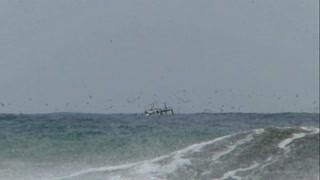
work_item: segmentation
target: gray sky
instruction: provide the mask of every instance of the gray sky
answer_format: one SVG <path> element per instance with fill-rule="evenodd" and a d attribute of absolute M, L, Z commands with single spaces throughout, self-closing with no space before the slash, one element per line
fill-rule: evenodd
<path fill-rule="evenodd" d="M 319 103 L 319 0 L 313 0 L 196 0 L 124 0 L 120 1 L 112 0 L 0 0 L 0 112 L 21 113 L 70 112 L 111 113 L 132 113 L 141 112 L 155 101 L 161 106 L 164 101 L 180 112 L 189 113 L 206 111 L 211 112 L 251 112 L 277 112 L 290 111 L 318 112 Z"/>

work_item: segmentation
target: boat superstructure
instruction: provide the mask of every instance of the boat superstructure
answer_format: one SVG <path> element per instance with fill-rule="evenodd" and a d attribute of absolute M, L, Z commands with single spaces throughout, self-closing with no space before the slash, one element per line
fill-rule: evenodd
<path fill-rule="evenodd" d="M 172 114 L 170 115 L 174 115 L 173 109 L 166 106 L 166 103 L 164 103 L 164 108 L 160 109 L 162 108 L 155 108 L 153 103 L 152 105 L 151 103 L 151 108 L 147 110 L 144 112 L 145 116 L 148 116 L 152 114 L 158 114 L 162 115 L 166 114 L 167 116 L 168 112 Z"/>

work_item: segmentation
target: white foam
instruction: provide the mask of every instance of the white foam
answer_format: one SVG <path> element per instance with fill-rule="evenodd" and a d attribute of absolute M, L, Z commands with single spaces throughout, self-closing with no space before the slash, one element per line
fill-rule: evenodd
<path fill-rule="evenodd" d="M 75 177 L 97 172 L 104 172 L 120 170 L 126 170 L 126 174 L 129 176 L 135 176 L 141 179 L 145 179 L 147 176 L 150 179 L 160 179 L 157 177 L 172 173 L 177 169 L 185 165 L 190 165 L 191 161 L 185 157 L 189 153 L 200 152 L 205 146 L 210 145 L 223 140 L 231 137 L 238 134 L 232 134 L 213 139 L 213 140 L 191 145 L 185 148 L 171 153 L 167 155 L 165 155 L 149 160 L 115 166 L 104 167 L 92 168 L 86 169 L 60 178 L 56 178 L 57 180 L 61 180 Z M 242 143 L 249 141 L 252 135 L 250 135 L 245 139 L 239 142 L 236 146 Z M 263 129 L 253 130 L 254 134 L 259 134 L 263 132 Z M 113 176 L 113 179 L 126 179 L 125 177 L 119 176 Z M 161 160 L 166 160 L 166 163 L 161 165 Z"/>
<path fill-rule="evenodd" d="M 311 131 L 311 133 L 319 133 L 319 128 L 313 127 L 302 127 L 300 128 L 307 131 Z"/>
<path fill-rule="evenodd" d="M 231 177 L 232 178 L 239 180 L 241 180 L 241 177 L 234 175 L 238 172 L 241 172 L 250 170 L 255 168 L 259 166 L 259 163 L 254 163 L 254 164 L 248 167 L 244 168 L 239 168 L 235 170 L 229 171 L 225 173 L 224 173 L 223 177 L 219 178 L 221 179 L 224 180 L 222 179 L 227 179 Z"/>
<path fill-rule="evenodd" d="M 183 149 L 174 152 L 168 155 L 165 155 L 154 159 L 141 162 L 141 164 L 133 168 L 135 171 L 133 172 L 140 174 L 144 174 L 148 176 L 152 176 L 154 175 L 161 176 L 169 174 L 174 172 L 180 167 L 191 164 L 190 160 L 185 158 L 184 156 L 188 153 L 192 153 L 201 151 L 202 148 L 206 146 L 217 142 L 230 137 L 234 135 L 234 134 L 231 135 L 223 136 L 210 141 L 194 144 Z M 170 162 L 164 165 L 160 165 L 159 162 L 160 161 L 165 159 L 169 159 L 171 161 Z"/>
<path fill-rule="evenodd" d="M 225 155 L 230 153 L 236 149 L 236 147 L 240 146 L 241 145 L 249 142 L 252 141 L 253 137 L 253 134 L 250 134 L 245 137 L 245 138 L 238 141 L 233 145 L 232 146 L 228 146 L 227 150 L 220 152 L 217 153 L 213 155 L 212 160 L 212 161 L 216 161 L 217 160 L 221 157 Z M 264 132 L 264 129 L 257 129 L 253 131 L 255 134 L 260 134 Z"/>
<path fill-rule="evenodd" d="M 252 131 L 256 132 L 254 133 L 257 134 L 261 134 L 266 130 L 262 129 L 256 129 Z"/>
<path fill-rule="evenodd" d="M 223 136 L 210 141 L 194 144 L 183 149 L 172 153 L 166 156 L 163 156 L 159 158 L 149 161 L 150 162 L 145 161 L 145 165 L 138 167 L 141 169 L 137 172 L 156 175 L 162 175 L 169 174 L 175 172 L 178 168 L 183 166 L 184 165 L 191 165 L 191 161 L 185 157 L 184 156 L 188 153 L 200 152 L 205 146 L 210 145 L 233 136 L 237 134 L 233 134 L 231 135 Z M 234 148 L 239 145 L 244 143 L 249 142 L 253 139 L 253 134 L 249 134 L 245 139 L 238 141 L 234 147 Z M 173 160 L 169 163 L 165 165 L 162 166 L 154 163 L 164 159 L 166 158 L 172 158 Z M 257 130 L 253 130 L 254 134 L 260 134 L 264 132 L 263 128 Z M 232 148 L 231 147 L 231 151 L 230 150 L 227 152 L 232 152 Z M 223 154 L 227 154 L 227 153 L 223 153 Z M 143 171 L 140 170 L 143 169 Z"/>
<path fill-rule="evenodd" d="M 279 143 L 278 146 L 279 148 L 284 149 L 286 148 L 288 144 L 290 144 L 293 140 L 301 138 L 305 136 L 307 134 L 305 133 L 299 133 L 297 134 L 292 134 L 294 135 L 290 138 L 288 138 Z"/>
<path fill-rule="evenodd" d="M 72 174 L 64 177 L 56 178 L 53 180 L 57 179 L 55 180 L 61 180 L 75 177 L 91 173 L 97 172 L 101 172 L 112 171 L 126 169 L 134 166 L 138 164 L 139 163 L 130 163 L 132 164 L 127 164 L 116 166 L 107 167 L 91 168 L 75 173 Z"/>
<path fill-rule="evenodd" d="M 201 151 L 202 148 L 206 146 L 214 143 L 225 139 L 231 137 L 235 135 L 236 134 L 232 134 L 232 135 L 223 136 L 210 141 L 200 143 L 189 146 L 188 147 L 178 151 L 177 151 L 172 154 L 184 154 L 188 152 L 197 152 Z"/>
<path fill-rule="evenodd" d="M 142 175 L 146 177 L 159 177 L 170 174 L 174 172 L 180 167 L 184 166 L 185 165 L 190 165 L 191 163 L 192 162 L 188 159 L 178 158 L 176 157 L 167 164 L 166 165 L 162 165 L 158 163 L 152 162 L 146 162 L 140 165 L 133 168 L 132 169 L 132 173 L 135 175 Z"/>
<path fill-rule="evenodd" d="M 53 179 L 56 180 L 61 180 L 71 178 L 88 174 L 96 172 L 105 172 L 109 171 L 122 170 L 132 168 L 134 168 L 134 172 L 138 174 L 144 174 L 148 175 L 155 174 L 167 174 L 175 171 L 177 168 L 191 163 L 190 160 L 181 158 L 187 153 L 189 153 L 201 151 L 202 148 L 210 144 L 220 141 L 229 137 L 233 136 L 235 134 L 224 136 L 223 136 L 210 141 L 194 144 L 185 148 L 166 155 L 154 158 L 154 159 L 142 161 L 141 162 L 125 164 L 122 165 L 105 167 L 91 168 L 80 171 L 63 177 Z M 162 166 L 159 164 L 155 164 L 155 163 L 165 159 L 167 158 L 171 158 L 174 160 L 171 160 L 169 164 Z M 114 179 L 119 179 L 119 176 L 114 176 Z"/>
<path fill-rule="evenodd" d="M 264 161 L 261 163 L 260 164 L 264 163 L 259 169 L 259 171 L 263 171 L 265 167 L 269 166 L 278 161 L 278 160 L 277 156 L 276 158 L 274 158 L 271 156 L 269 157 Z"/>
<path fill-rule="evenodd" d="M 289 151 L 290 153 L 290 147 L 287 146 L 291 143 L 293 142 L 291 141 L 305 137 L 307 135 L 319 133 L 319 128 L 311 127 L 299 127 L 302 129 L 306 131 L 308 131 L 311 133 L 298 133 L 291 135 L 293 136 L 282 141 L 278 144 L 278 147 L 285 150 L 285 156 Z"/>

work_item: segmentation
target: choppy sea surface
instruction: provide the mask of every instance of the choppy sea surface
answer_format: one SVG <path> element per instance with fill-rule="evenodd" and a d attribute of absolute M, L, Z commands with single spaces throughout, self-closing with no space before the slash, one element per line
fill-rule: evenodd
<path fill-rule="evenodd" d="M 160 116 L 156 115 L 146 117 L 141 114 L 115 114 L 111 115 L 93 114 L 52 113 L 54 114 L 0 114 L 0 179 L 7 180 L 60 180 L 64 179 L 69 180 L 112 180 L 131 179 L 135 180 L 164 179 L 180 180 L 185 179 L 205 180 L 222 179 L 226 180 L 241 179 L 259 179 L 263 180 L 276 179 L 319 180 L 319 114 L 301 113 L 258 114 L 252 113 L 229 113 L 213 114 L 207 113 Z"/>

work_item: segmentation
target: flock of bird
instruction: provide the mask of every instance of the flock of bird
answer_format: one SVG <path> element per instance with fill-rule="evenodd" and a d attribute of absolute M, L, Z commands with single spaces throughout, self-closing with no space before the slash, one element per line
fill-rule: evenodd
<path fill-rule="evenodd" d="M 177 91 L 172 93 L 172 96 L 170 100 L 170 104 L 174 104 L 177 106 L 173 109 L 175 109 L 177 113 L 184 110 L 182 110 L 185 105 L 191 105 L 193 108 L 194 106 L 191 99 L 189 99 L 189 94 L 187 90 L 179 90 Z M 245 107 L 244 105 L 240 105 L 236 106 L 235 105 L 229 106 L 225 106 L 224 104 L 213 106 L 215 104 L 211 99 L 206 102 L 208 106 L 208 109 L 203 110 L 203 112 L 227 112 L 225 111 L 234 112 L 239 112 Z M 140 94 L 139 96 L 132 98 L 127 98 L 126 101 L 127 104 L 136 106 L 141 107 L 141 105 L 144 101 Z M 104 108 L 105 111 L 109 111 L 114 108 L 114 105 L 112 105 L 112 99 L 110 98 L 106 100 L 106 104 Z M 88 95 L 85 101 L 85 105 L 90 105 L 92 101 L 95 98 L 91 95 Z M 154 101 L 152 104 L 159 106 L 158 100 L 159 98 L 156 92 L 153 96 Z M 5 108 L 6 106 L 10 106 L 12 104 L 8 103 L 0 102 L 0 107 Z M 66 108 L 70 107 L 71 103 L 66 101 L 65 106 Z M 230 87 L 230 89 L 223 91 L 225 92 L 229 91 L 230 94 L 233 91 Z M 252 98 L 254 94 L 247 94 L 248 98 Z M 279 96 L 274 99 L 278 101 L 281 100 L 281 96 Z M 317 112 L 319 112 L 319 107 L 316 107 L 313 109 Z M 214 90 L 213 93 L 218 94 L 220 90 Z M 315 106 L 317 105 L 317 101 L 313 101 L 312 104 Z M 299 98 L 299 93 L 295 94 L 295 98 Z M 42 104 L 46 107 L 50 105 L 47 103 Z M 28 98 L 29 101 L 32 101 L 32 98 Z M 77 105 L 73 106 L 77 108 Z M 148 108 L 144 106 L 144 109 Z M 165 104 L 169 102 L 164 102 Z"/>

